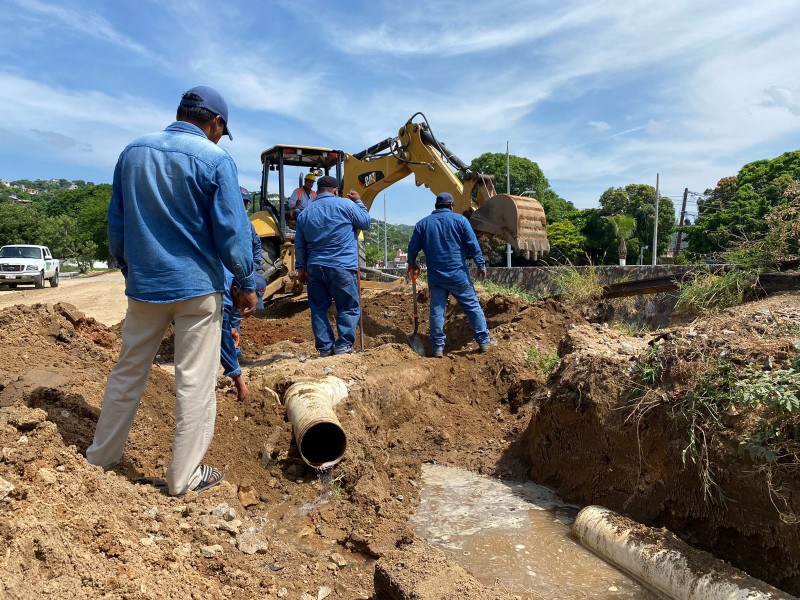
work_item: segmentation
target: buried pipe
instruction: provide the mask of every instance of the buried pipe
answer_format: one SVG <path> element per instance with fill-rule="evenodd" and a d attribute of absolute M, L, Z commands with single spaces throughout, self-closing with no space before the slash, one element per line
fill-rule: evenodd
<path fill-rule="evenodd" d="M 303 381 L 295 383 L 286 390 L 283 401 L 288 419 L 292 425 L 296 444 L 302 458 L 308 465 L 317 470 L 330 469 L 343 459 L 347 444 L 346 435 L 333 409 L 336 404 L 348 395 L 347 385 L 337 377 L 329 376 L 321 379 Z"/>
<path fill-rule="evenodd" d="M 679 539 L 668 531 L 649 528 L 600 506 L 588 506 L 581 510 L 572 527 L 572 534 L 585 546 L 615 566 L 634 576 L 654 590 L 673 600 L 793 600 L 793 596 L 787 594 L 726 564 L 707 553 L 693 548 Z"/>

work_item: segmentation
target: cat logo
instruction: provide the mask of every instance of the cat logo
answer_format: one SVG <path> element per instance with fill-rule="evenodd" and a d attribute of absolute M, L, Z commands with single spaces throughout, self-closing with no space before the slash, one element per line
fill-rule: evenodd
<path fill-rule="evenodd" d="M 362 186 L 365 188 L 369 187 L 380 181 L 384 178 L 383 172 L 379 171 L 374 171 L 362 174 L 357 177 Z"/>

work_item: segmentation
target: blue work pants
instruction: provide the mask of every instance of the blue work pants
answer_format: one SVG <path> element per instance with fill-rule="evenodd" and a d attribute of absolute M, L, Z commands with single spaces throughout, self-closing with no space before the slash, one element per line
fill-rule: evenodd
<path fill-rule="evenodd" d="M 231 332 L 234 314 L 239 315 L 239 311 L 232 307 L 225 307 L 223 311 L 220 352 L 221 362 L 224 369 L 224 376 L 235 377 L 242 374 L 242 371 L 238 361 L 239 349 L 235 348 L 235 343 Z M 240 323 L 241 318 L 237 319 Z"/>
<path fill-rule="evenodd" d="M 311 317 L 312 328 L 315 339 L 315 347 L 319 352 L 324 354 L 332 351 L 337 354 L 351 351 L 355 342 L 356 329 L 360 316 L 360 303 L 356 270 L 351 270 L 310 264 L 308 268 L 308 278 L 307 291 Z M 333 301 L 337 310 L 336 320 L 338 336 L 334 344 L 334 334 L 328 316 L 328 311 Z"/>
<path fill-rule="evenodd" d="M 488 343 L 490 338 L 485 317 L 480 305 L 472 281 L 468 280 L 452 284 L 429 284 L 430 298 L 430 327 L 429 338 L 431 346 L 435 349 L 444 347 L 446 337 L 443 331 L 448 294 L 452 295 L 458 302 L 468 319 L 473 332 L 475 341 L 480 345 Z"/>

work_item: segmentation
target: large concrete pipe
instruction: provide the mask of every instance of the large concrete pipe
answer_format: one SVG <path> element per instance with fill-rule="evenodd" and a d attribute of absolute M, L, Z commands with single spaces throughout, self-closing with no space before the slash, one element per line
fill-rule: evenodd
<path fill-rule="evenodd" d="M 588 506 L 579 513 L 572 528 L 573 535 L 585 546 L 612 564 L 636 577 L 654 590 L 674 600 L 792 600 L 793 597 L 718 560 L 709 554 L 695 549 L 680 540 L 668 531 L 649 528 L 605 508 L 597 506 Z"/>
<path fill-rule="evenodd" d="M 318 470 L 324 470 L 337 464 L 343 457 L 347 446 L 346 435 L 338 420 L 333 408 L 339 401 L 348 395 L 348 388 L 342 380 L 336 377 L 330 376 L 324 378 L 294 383 L 286 390 L 283 401 L 288 419 L 292 424 L 295 440 L 301 456 L 306 463 Z"/>

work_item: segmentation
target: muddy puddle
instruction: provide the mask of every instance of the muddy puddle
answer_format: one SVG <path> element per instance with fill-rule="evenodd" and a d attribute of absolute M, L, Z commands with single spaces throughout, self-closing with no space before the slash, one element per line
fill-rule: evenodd
<path fill-rule="evenodd" d="M 459 468 L 425 464 L 422 473 L 422 492 L 418 509 L 409 521 L 417 533 L 442 550 L 482 582 L 528 599 L 542 598 L 579 599 L 654 599 L 658 597 L 581 546 L 567 534 L 580 508 L 562 502 L 550 489 L 529 482 L 521 483 L 507 482 L 478 475 Z"/>

